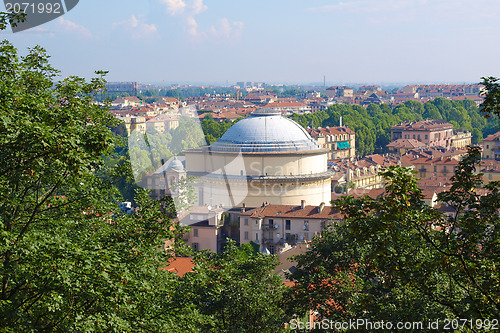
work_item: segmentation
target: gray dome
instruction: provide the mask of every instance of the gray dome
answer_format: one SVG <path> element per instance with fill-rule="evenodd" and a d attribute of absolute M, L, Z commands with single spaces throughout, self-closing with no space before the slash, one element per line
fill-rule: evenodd
<path fill-rule="evenodd" d="M 172 169 L 178 171 L 183 171 L 184 169 L 182 162 L 175 157 L 174 158 L 170 164 L 169 165 L 168 169 Z"/>
<path fill-rule="evenodd" d="M 282 117 L 280 112 L 266 111 L 256 111 L 246 118 L 238 122 L 228 129 L 220 139 L 211 145 L 211 150 L 215 151 L 244 152 L 279 152 L 316 150 L 321 148 L 317 141 L 310 137 L 306 130 L 294 121 L 288 118 Z"/>

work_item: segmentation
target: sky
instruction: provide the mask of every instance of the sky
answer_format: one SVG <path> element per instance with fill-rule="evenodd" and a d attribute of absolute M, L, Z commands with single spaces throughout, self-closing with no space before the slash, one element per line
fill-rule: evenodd
<path fill-rule="evenodd" d="M 380 84 L 403 83 L 468 83 L 479 82 L 483 76 L 500 76 L 500 1 L 496 0 L 276 0 L 262 1 L 203 0 L 80 0 L 78 5 L 64 15 L 40 26 L 13 34 L 9 29 L 0 33 L 0 38 L 10 41 L 24 54 L 30 46 L 43 46 L 51 57 L 51 64 L 60 70 L 62 76 L 77 75 L 90 79 L 96 70 L 108 70 L 107 81 L 136 81 L 146 83 L 234 84 L 238 81 L 295 84 L 322 83 L 325 76 L 328 84 L 367 83 Z"/>

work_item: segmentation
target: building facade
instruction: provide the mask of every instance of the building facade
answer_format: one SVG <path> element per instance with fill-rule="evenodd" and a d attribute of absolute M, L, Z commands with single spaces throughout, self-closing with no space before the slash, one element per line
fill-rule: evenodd
<path fill-rule="evenodd" d="M 438 146 L 448 149 L 452 147 L 453 125 L 442 120 L 426 120 L 422 121 L 402 123 L 391 128 L 391 139 L 392 141 L 400 139 L 413 139 L 421 142 L 429 147 Z"/>
<path fill-rule="evenodd" d="M 322 128 L 320 127 L 307 130 L 309 134 L 321 144 L 324 148 L 328 149 L 328 160 L 347 159 L 352 160 L 355 156 L 355 132 L 351 129 L 345 126 L 340 127 L 328 127 Z"/>
<path fill-rule="evenodd" d="M 482 143 L 483 145 L 483 149 L 482 158 L 485 159 L 500 159 L 500 132 L 497 132 L 497 133 L 489 135 L 485 138 L 484 139 Z"/>
<path fill-rule="evenodd" d="M 253 242 L 260 245 L 260 251 L 269 251 L 270 254 L 278 253 L 280 249 L 289 245 L 293 246 L 298 243 L 311 241 L 312 237 L 319 234 L 331 223 L 342 220 L 341 214 L 330 206 L 325 206 L 324 202 L 316 206 L 305 205 L 305 200 L 302 200 L 301 205 L 277 205 L 265 204 L 259 207 L 247 210 L 243 209 L 240 215 L 240 243 L 248 243 Z"/>

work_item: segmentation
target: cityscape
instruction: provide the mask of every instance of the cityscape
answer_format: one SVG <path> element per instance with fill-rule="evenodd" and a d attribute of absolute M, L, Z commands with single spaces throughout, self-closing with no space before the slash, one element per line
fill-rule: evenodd
<path fill-rule="evenodd" d="M 494 332 L 500 330 L 500 85 L 498 36 L 500 3 L 494 1 L 410 0 L 335 0 L 235 3 L 195 0 L 105 1 L 38 1 L 6 2 L 0 13 L 0 326 L 0 332 L 373 332 Z"/>

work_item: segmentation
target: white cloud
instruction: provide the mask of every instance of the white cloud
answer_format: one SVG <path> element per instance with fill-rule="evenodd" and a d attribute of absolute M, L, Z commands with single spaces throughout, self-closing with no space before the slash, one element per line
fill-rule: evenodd
<path fill-rule="evenodd" d="M 207 10 L 208 8 L 207 6 L 203 4 L 203 0 L 194 0 L 191 5 L 191 7 L 193 10 L 193 15 L 196 15 L 202 12 Z"/>
<path fill-rule="evenodd" d="M 183 13 L 186 7 L 186 3 L 182 0 L 160 0 L 161 3 L 165 4 L 170 15 L 174 16 Z"/>
<path fill-rule="evenodd" d="M 58 20 L 58 24 L 65 30 L 68 32 L 74 32 L 86 38 L 90 38 L 92 37 L 92 33 L 86 28 L 71 21 L 60 17 Z"/>
<path fill-rule="evenodd" d="M 148 24 L 144 22 L 144 17 L 141 15 L 136 16 L 135 14 L 132 14 L 130 19 L 124 21 L 112 23 L 112 28 L 120 27 L 124 27 L 131 33 L 131 37 L 135 39 L 150 38 L 157 37 L 158 35 L 157 27 L 153 24 Z"/>
<path fill-rule="evenodd" d="M 217 25 L 213 25 L 208 29 L 200 29 L 196 16 L 208 10 L 208 6 L 204 4 L 203 0 L 190 0 L 186 2 L 182 0 L 159 0 L 162 4 L 166 5 L 167 12 L 173 16 L 182 16 L 182 21 L 187 32 L 194 40 L 205 40 L 206 37 L 213 37 L 219 39 L 219 40 L 232 38 L 234 40 L 240 38 L 243 27 L 243 23 L 238 21 L 232 22 L 225 18 L 219 19 Z"/>
<path fill-rule="evenodd" d="M 188 32 L 191 36 L 196 37 L 199 35 L 198 29 L 198 25 L 196 21 L 193 16 L 189 16 L 186 18 L 187 28 Z"/>
<path fill-rule="evenodd" d="M 223 18 L 219 20 L 219 21 L 217 26 L 212 26 L 210 29 L 211 34 L 216 37 L 220 39 L 239 39 L 244 25 L 243 22 L 237 21 L 232 23 L 231 24 L 227 18 Z"/>

